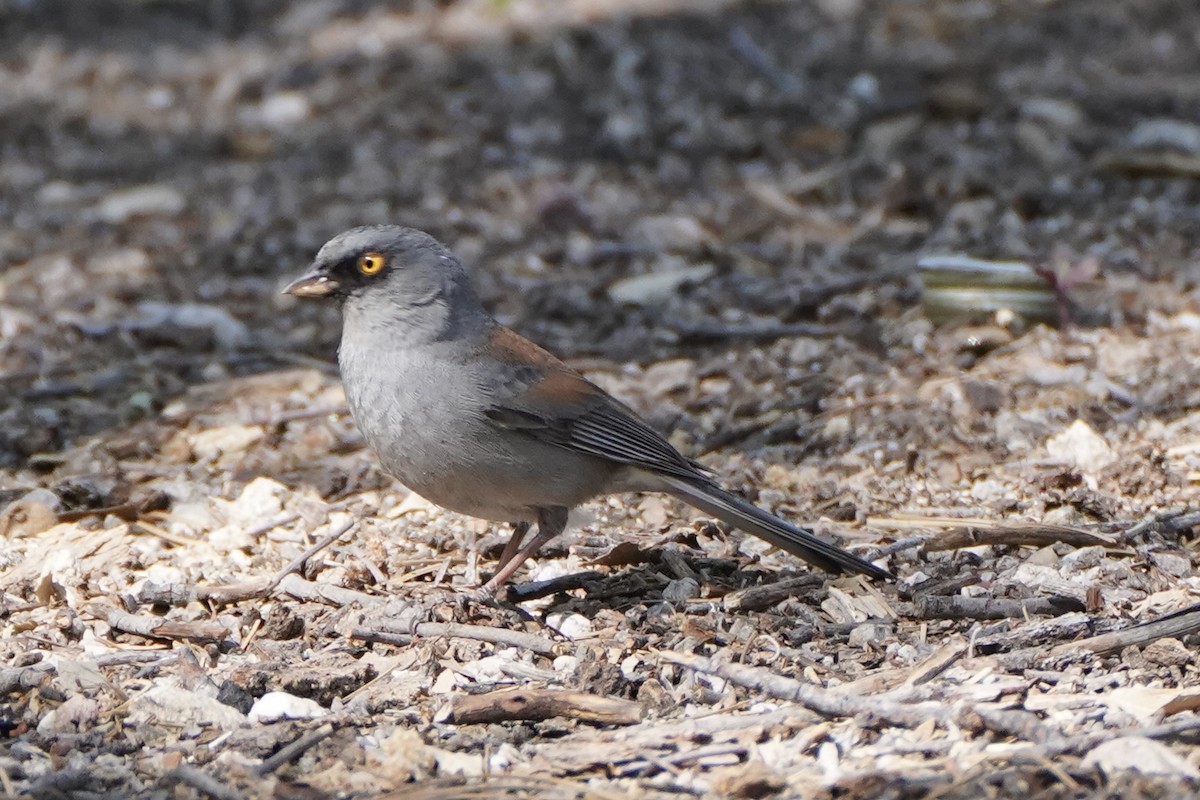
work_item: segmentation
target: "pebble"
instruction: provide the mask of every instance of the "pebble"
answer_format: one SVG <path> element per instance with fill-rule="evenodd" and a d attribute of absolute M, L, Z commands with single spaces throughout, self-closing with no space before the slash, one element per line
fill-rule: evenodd
<path fill-rule="evenodd" d="M 249 720 L 265 724 L 288 719 L 298 720 L 313 719 L 327 715 L 329 712 L 313 700 L 277 691 L 266 693 L 255 702 L 248 715 Z"/>
<path fill-rule="evenodd" d="M 171 216 L 178 214 L 186 208 L 186 199 L 181 193 L 172 187 L 162 184 L 150 184 L 115 191 L 102 198 L 95 208 L 96 215 L 104 221 L 114 224 L 124 223 L 136 217 L 164 215 Z"/>

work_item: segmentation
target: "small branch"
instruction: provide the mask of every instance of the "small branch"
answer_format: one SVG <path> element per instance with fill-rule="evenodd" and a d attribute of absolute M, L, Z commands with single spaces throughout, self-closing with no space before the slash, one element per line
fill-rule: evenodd
<path fill-rule="evenodd" d="M 1156 531 L 1176 536 L 1180 534 L 1191 530 L 1200 524 L 1200 511 L 1193 509 L 1186 509 L 1162 512 L 1151 516 L 1132 526 L 1120 534 L 1120 541 L 1129 542 L 1147 532 Z"/>
<path fill-rule="evenodd" d="M 874 560 L 894 554 L 901 551 L 923 546 L 929 542 L 933 537 L 926 535 L 919 535 L 901 539 L 884 546 L 877 548 L 866 556 L 867 560 Z"/>
<path fill-rule="evenodd" d="M 181 763 L 163 776 L 164 782 L 182 783 L 215 800 L 244 800 L 244 796 L 238 791 L 227 786 L 205 772 L 189 764 Z"/>
<path fill-rule="evenodd" d="M 506 602 L 517 603 L 540 598 L 567 591 L 584 588 L 588 585 L 605 577 L 603 573 L 594 570 L 568 574 L 547 580 L 507 586 L 507 592 L 503 598 Z"/>
<path fill-rule="evenodd" d="M 53 675 L 55 671 L 51 665 L 38 665 L 29 667 L 17 668 L 0 668 L 0 698 L 14 692 L 20 692 L 38 688 L 49 676 Z"/>
<path fill-rule="evenodd" d="M 268 594 L 281 584 L 284 578 L 290 574 L 299 571 L 310 558 L 331 545 L 339 538 L 354 527 L 355 521 L 351 519 L 346 521 L 321 540 L 306 550 L 299 556 L 281 570 L 266 587 L 263 594 Z"/>
<path fill-rule="evenodd" d="M 1074 598 L 1054 597 L 1042 597 L 1023 599 L 931 595 L 921 595 L 914 602 L 914 615 L 921 619 L 996 619 L 1021 618 L 1034 615 L 1055 616 L 1074 611 L 1083 611 L 1086 605 Z"/>
<path fill-rule="evenodd" d="M 549 657 L 557 655 L 557 645 L 550 639 L 533 634 L 502 628 L 451 623 L 424 622 L 416 624 L 410 631 L 388 631 L 365 628 L 357 628 L 352 631 L 352 638 L 372 642 L 402 646 L 408 645 L 415 636 L 434 638 L 459 638 L 505 645 L 527 650 Z"/>
<path fill-rule="evenodd" d="M 1065 543 L 1076 547 L 1097 546 L 1113 547 L 1116 543 L 1111 537 L 1064 526 L 1031 524 L 1027 525 L 1006 525 L 994 527 L 965 526 L 953 528 L 931 538 L 923 547 L 923 552 L 945 551 L 984 545 L 1008 545 L 1040 547 L 1058 543 Z"/>
<path fill-rule="evenodd" d="M 266 776 L 299 757 L 305 752 L 333 734 L 335 730 L 334 725 L 329 722 L 320 727 L 303 735 L 282 748 L 255 768 L 255 773 L 260 776 Z"/>
<path fill-rule="evenodd" d="M 1136 736 L 1154 739 L 1170 739 L 1200 730 L 1200 715 L 1150 726 L 1105 731 L 1074 736 L 1064 738 L 1045 747 L 1032 747 L 1033 754 L 1053 757 L 1059 755 L 1085 753 L 1103 742 L 1126 736 Z M 1030 754 L 1018 749 L 1013 755 L 1013 759 L 1025 757 Z"/>
<path fill-rule="evenodd" d="M 750 587 L 728 593 L 721 599 L 725 609 L 731 612 L 742 612 L 757 611 L 772 607 L 785 600 L 813 589 L 824 587 L 825 575 L 811 574 L 792 579 L 778 581 L 771 584 Z"/>
<path fill-rule="evenodd" d="M 601 725 L 633 725 L 641 721 L 645 709 L 636 702 L 571 691 L 521 688 L 490 692 L 485 694 L 456 696 L 437 714 L 436 721 L 460 724 L 495 723 L 509 721 L 539 721 L 560 717 Z"/>
<path fill-rule="evenodd" d="M 167 620 L 157 617 L 140 616 L 97 604 L 91 608 L 96 616 L 103 619 L 114 629 L 149 638 L 215 643 L 227 642 L 232 636 L 232 631 L 219 623 L 199 622 L 186 622 Z"/>
<path fill-rule="evenodd" d="M 795 702 L 810 710 L 827 717 L 851 717 L 863 714 L 892 724 L 910 727 L 932 720 L 943 725 L 956 721 L 956 716 L 946 704 L 938 702 L 906 703 L 854 695 L 842 695 L 826 689 L 773 673 L 766 669 L 738 664 L 721 662 L 693 654 L 658 651 L 656 655 L 661 660 L 707 674 L 717 675 L 738 685 L 780 699 Z"/>
<path fill-rule="evenodd" d="M 246 600 L 262 597 L 267 593 L 267 588 L 272 580 L 267 578 L 259 578 L 238 583 L 215 586 L 201 586 L 174 584 L 163 585 L 148 581 L 141 588 L 133 600 L 139 605 L 182 606 L 194 601 L 206 602 L 216 606 L 223 606 Z"/>
<path fill-rule="evenodd" d="M 1097 635 L 1089 638 L 1056 646 L 1049 652 L 1052 657 L 1080 650 L 1084 650 L 1099 654 L 1117 652 L 1129 646 L 1142 646 L 1166 637 L 1180 637 L 1200 631 L 1200 605 L 1195 605 L 1155 620 L 1139 624 L 1120 630 Z"/>
<path fill-rule="evenodd" d="M 295 599 L 306 601 L 324 602 L 337 607 L 355 604 L 365 607 L 380 602 L 380 597 L 339 586 L 308 581 L 298 575 L 290 574 L 281 580 L 277 588 Z"/>

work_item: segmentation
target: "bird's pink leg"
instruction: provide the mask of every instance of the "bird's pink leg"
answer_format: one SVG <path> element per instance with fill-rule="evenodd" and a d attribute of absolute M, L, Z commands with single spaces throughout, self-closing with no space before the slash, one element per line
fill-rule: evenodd
<path fill-rule="evenodd" d="M 501 567 L 482 588 L 479 593 L 482 598 L 489 599 L 495 596 L 498 589 L 505 584 L 527 559 L 536 553 L 540 547 L 563 531 L 567 523 L 568 512 L 566 508 L 556 507 L 539 511 L 537 533 L 525 546 L 505 560 L 509 548 L 507 544 L 501 558 Z M 514 531 L 514 539 L 517 539 L 517 531 Z"/>

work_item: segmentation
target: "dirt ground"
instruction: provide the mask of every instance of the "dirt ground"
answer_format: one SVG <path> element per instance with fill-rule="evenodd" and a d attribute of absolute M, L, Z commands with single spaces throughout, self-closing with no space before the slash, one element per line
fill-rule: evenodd
<path fill-rule="evenodd" d="M 37 798 L 769 798 L 1179 797 L 1200 791 L 1195 535 L 1200 449 L 1200 7 L 1190 0 L 818 0 L 803 2 L 468 0 L 449 2 L 95 0 L 0 0 L 0 791 Z M 391 483 L 363 448 L 336 379 L 337 311 L 278 294 L 328 237 L 354 224 L 401 222 L 432 231 L 464 257 L 496 316 L 585 370 L 748 497 L 892 568 L 896 584 L 827 576 L 661 497 L 598 500 L 520 576 L 509 603 L 495 609 L 463 600 L 489 574 L 507 532 L 437 510 Z M 1041 272 L 1052 327 L 1014 314 L 934 315 L 916 263 L 929 255 L 1026 262 Z"/>

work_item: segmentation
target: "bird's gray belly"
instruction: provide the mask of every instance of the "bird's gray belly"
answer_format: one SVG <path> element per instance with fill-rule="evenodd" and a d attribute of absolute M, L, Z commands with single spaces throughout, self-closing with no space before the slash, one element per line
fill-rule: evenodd
<path fill-rule="evenodd" d="M 455 512 L 496 521 L 535 520 L 537 509 L 552 506 L 573 507 L 604 491 L 619 468 L 606 461 L 537 440 L 524 433 L 497 428 L 449 386 L 435 399 L 414 397 L 401 387 L 385 393 L 354 393 L 347 386 L 347 395 L 353 416 L 366 441 L 386 471 L 405 486 L 431 502 Z"/>

